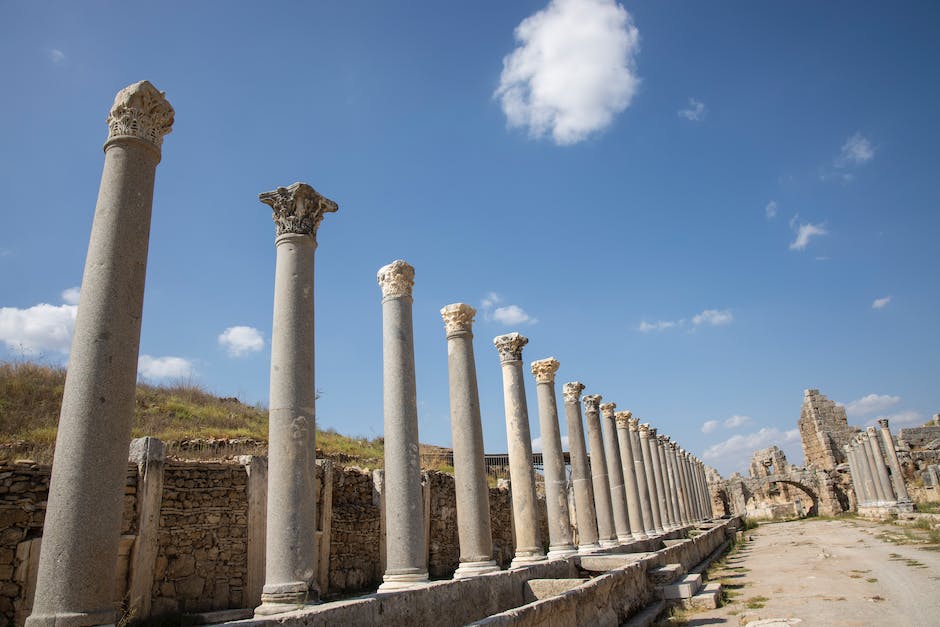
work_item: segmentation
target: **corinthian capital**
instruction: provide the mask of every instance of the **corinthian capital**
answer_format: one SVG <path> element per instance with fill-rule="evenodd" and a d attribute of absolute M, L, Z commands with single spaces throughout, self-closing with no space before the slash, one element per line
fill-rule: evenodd
<path fill-rule="evenodd" d="M 616 403 L 608 402 L 600 405 L 600 409 L 601 413 L 604 418 L 613 420 L 615 413 Z"/>
<path fill-rule="evenodd" d="M 377 273 L 377 281 L 381 288 L 383 299 L 406 297 L 411 297 L 413 291 L 415 271 L 413 266 L 402 260 L 397 260 L 379 269 Z"/>
<path fill-rule="evenodd" d="M 650 426 L 649 431 L 650 437 L 653 439 L 657 438 L 657 428 L 651 427 Z"/>
<path fill-rule="evenodd" d="M 292 233 L 316 237 L 317 231 L 325 213 L 338 211 L 338 204 L 322 196 L 308 184 L 297 182 L 286 187 L 279 187 L 275 190 L 259 194 L 259 200 L 272 208 L 277 235 Z"/>
<path fill-rule="evenodd" d="M 889 419 L 885 418 L 881 418 L 877 420 L 877 421 L 880 427 L 884 429 L 889 429 Z"/>
<path fill-rule="evenodd" d="M 632 413 L 628 411 L 620 411 L 615 414 L 616 425 L 618 429 L 628 429 Z"/>
<path fill-rule="evenodd" d="M 563 387 L 563 398 L 566 403 L 578 403 L 581 393 L 585 387 L 585 385 L 578 381 L 565 383 Z"/>
<path fill-rule="evenodd" d="M 639 434 L 641 438 L 649 438 L 651 429 L 649 423 L 644 423 L 638 425 Z"/>
<path fill-rule="evenodd" d="M 440 310 L 445 326 L 445 332 L 447 337 L 459 334 L 468 333 L 472 333 L 472 325 L 476 311 L 472 306 L 462 303 L 454 303 L 446 306 Z"/>
<path fill-rule="evenodd" d="M 118 92 L 107 119 L 109 130 L 108 141 L 121 137 L 132 137 L 146 141 L 159 151 L 162 145 L 164 136 L 171 132 L 174 119 L 174 109 L 165 98 L 164 92 L 160 92 L 148 81 L 141 81 L 126 87 Z"/>
<path fill-rule="evenodd" d="M 630 417 L 628 420 L 629 425 L 628 425 L 631 432 L 635 432 L 639 430 L 639 419 L 635 417 Z"/>
<path fill-rule="evenodd" d="M 499 353 L 500 361 L 504 363 L 515 361 L 521 361 L 522 357 L 522 349 L 528 342 L 528 338 L 516 332 L 495 337 L 493 342 Z"/>
<path fill-rule="evenodd" d="M 555 379 L 555 374 L 560 366 L 560 362 L 552 357 L 531 362 L 531 370 L 536 379 L 537 383 L 553 383 Z"/>
<path fill-rule="evenodd" d="M 603 396 L 596 394 L 593 395 L 587 395 L 583 396 L 582 401 L 585 407 L 585 411 L 589 413 L 599 413 L 599 406 Z"/>

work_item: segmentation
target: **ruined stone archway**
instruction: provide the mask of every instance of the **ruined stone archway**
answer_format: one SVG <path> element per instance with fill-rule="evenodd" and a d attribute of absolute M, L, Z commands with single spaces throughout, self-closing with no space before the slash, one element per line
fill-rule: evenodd
<path fill-rule="evenodd" d="M 811 517 L 819 515 L 819 498 L 815 491 L 804 483 L 791 478 L 771 476 L 752 481 L 745 493 L 745 512 L 748 517 L 762 519 L 785 519 Z"/>

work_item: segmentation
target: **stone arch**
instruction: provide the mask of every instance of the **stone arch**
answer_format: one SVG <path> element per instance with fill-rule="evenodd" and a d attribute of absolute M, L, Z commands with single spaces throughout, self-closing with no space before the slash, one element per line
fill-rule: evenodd
<path fill-rule="evenodd" d="M 818 516 L 820 501 L 818 491 L 799 478 L 778 476 L 764 478 L 754 484 L 753 489 L 745 491 L 746 503 L 746 511 L 760 517 L 774 518 L 779 517 L 784 518 L 794 515 L 802 517 Z M 792 508 L 787 508 L 787 502 L 775 504 L 770 503 L 777 494 L 779 484 L 795 487 L 800 492 L 792 500 Z M 762 496 L 768 499 L 759 507 L 758 501 Z M 801 495 L 808 497 L 808 503 Z"/>

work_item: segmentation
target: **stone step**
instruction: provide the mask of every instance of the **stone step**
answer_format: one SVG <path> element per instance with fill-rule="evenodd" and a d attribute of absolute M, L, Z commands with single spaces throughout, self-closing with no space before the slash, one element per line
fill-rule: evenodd
<path fill-rule="evenodd" d="M 704 609 L 716 609 L 719 605 L 720 595 L 722 587 L 720 583 L 716 582 L 712 582 L 707 584 L 698 592 L 688 599 L 684 600 L 683 604 L 685 608 Z"/>
<path fill-rule="evenodd" d="M 655 585 L 661 585 L 670 584 L 678 578 L 685 574 L 685 570 L 682 565 L 683 564 L 676 563 L 650 569 L 646 572 L 650 581 Z"/>
<path fill-rule="evenodd" d="M 666 585 L 662 587 L 663 599 L 686 599 L 690 598 L 698 592 L 702 586 L 702 574 L 688 574 L 675 584 Z"/>
<path fill-rule="evenodd" d="M 649 627 L 653 625 L 666 608 L 665 601 L 659 600 L 648 605 L 632 616 L 627 621 L 622 624 L 622 627 Z"/>
<path fill-rule="evenodd" d="M 648 553 L 638 553 L 634 554 L 627 553 L 623 554 L 603 555 L 586 555 L 577 557 L 576 562 L 581 569 L 590 572 L 606 572 L 618 568 L 624 567 L 648 555 Z"/>
<path fill-rule="evenodd" d="M 525 582 L 524 595 L 524 600 L 527 604 L 532 602 L 561 594 L 573 589 L 590 580 L 586 578 L 579 578 L 577 579 L 531 579 Z"/>

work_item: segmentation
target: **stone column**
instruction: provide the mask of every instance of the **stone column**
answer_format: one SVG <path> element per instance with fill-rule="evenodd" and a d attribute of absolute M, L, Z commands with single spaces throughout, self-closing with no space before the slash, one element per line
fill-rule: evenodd
<path fill-rule="evenodd" d="M 590 448 L 590 461 L 595 504 L 598 528 L 599 543 L 602 548 L 610 548 L 618 545 L 611 495 L 609 478 L 607 472 L 607 464 L 601 428 L 599 407 L 602 395 L 587 395 L 582 398 Z"/>
<path fill-rule="evenodd" d="M 704 521 L 705 515 L 702 497 L 700 477 L 698 469 L 698 461 L 694 456 L 690 456 L 690 465 L 693 484 L 693 492 L 695 499 L 696 522 Z"/>
<path fill-rule="evenodd" d="M 714 513 L 712 505 L 712 501 L 709 494 L 708 487 L 707 475 L 704 462 L 699 461 L 699 469 L 702 487 L 702 496 L 706 518 L 710 519 L 714 519 Z"/>
<path fill-rule="evenodd" d="M 428 579 L 422 484 L 420 464 L 412 317 L 414 268 L 403 260 L 397 260 L 379 269 L 377 279 L 382 291 L 383 345 L 383 373 L 386 528 L 386 569 L 379 592 L 394 591 L 423 584 Z"/>
<path fill-rule="evenodd" d="M 624 481 L 628 515 L 632 538 L 636 540 L 642 540 L 647 538 L 644 528 L 640 503 L 639 489 L 637 480 L 629 426 L 630 420 L 632 415 L 630 411 L 620 411 L 615 414 L 616 431 Z"/>
<path fill-rule="evenodd" d="M 688 451 L 684 451 L 682 461 L 687 478 L 690 523 L 694 524 L 699 520 L 698 501 L 696 490 L 696 485 L 692 465 L 692 456 Z"/>
<path fill-rule="evenodd" d="M 651 535 L 661 535 L 665 532 L 661 516 L 661 510 L 659 506 L 659 489 L 655 477 L 655 467 L 654 460 L 652 456 L 651 435 L 650 425 L 645 423 L 638 426 L 639 432 L 640 445 L 642 452 L 643 462 L 650 499 L 650 507 L 653 527 Z"/>
<path fill-rule="evenodd" d="M 863 479 L 866 494 L 868 495 L 868 506 L 877 506 L 882 504 L 876 486 L 876 481 L 874 477 L 873 466 L 870 456 L 870 450 L 863 440 L 864 431 L 856 436 L 856 456 Z"/>
<path fill-rule="evenodd" d="M 667 473 L 670 489 L 670 494 L 673 511 L 673 519 L 677 528 L 683 526 L 682 517 L 682 508 L 680 500 L 680 485 L 678 473 L 675 463 L 674 450 L 674 444 L 668 436 L 664 436 L 663 443 L 667 466 Z"/>
<path fill-rule="evenodd" d="M 890 433 L 888 419 L 883 418 L 878 420 L 879 427 L 883 445 L 886 452 L 887 461 L 891 469 L 891 477 L 895 493 L 899 502 L 909 503 L 911 500 L 907 491 L 893 439 Z"/>
<path fill-rule="evenodd" d="M 640 501 L 641 518 L 643 522 L 643 531 L 647 538 L 655 535 L 655 527 L 652 516 L 652 499 L 640 439 L 638 418 L 630 418 L 628 422 L 630 437 L 634 459 L 634 466 Z"/>
<path fill-rule="evenodd" d="M 690 498 L 690 489 L 684 449 L 676 446 L 676 462 L 679 474 L 681 487 L 680 492 L 680 496 L 683 510 L 682 517 L 683 524 L 687 526 L 691 524 L 693 517 Z"/>
<path fill-rule="evenodd" d="M 544 474 L 549 536 L 550 542 L 548 557 L 551 559 L 565 557 L 577 554 L 577 550 L 572 543 L 570 520 L 567 501 L 567 482 L 558 419 L 557 403 L 555 392 L 555 376 L 560 364 L 554 357 L 531 362 L 531 370 L 536 379 Z"/>
<path fill-rule="evenodd" d="M 578 553 L 587 554 L 599 551 L 597 523 L 592 484 L 584 436 L 580 402 L 580 396 L 585 386 L 579 381 L 564 383 L 563 394 L 569 442 L 569 450 L 572 473 L 572 483 L 575 500 L 575 510 L 578 532 Z"/>
<path fill-rule="evenodd" d="M 659 453 L 657 428 L 649 428 L 649 441 L 651 457 L 651 463 L 653 471 L 653 479 L 656 486 L 656 499 L 653 504 L 654 510 L 658 510 L 660 518 L 660 525 L 664 532 L 669 532 L 672 528 L 668 516 L 666 501 L 667 497 L 665 491 Z"/>
<path fill-rule="evenodd" d="M 871 450 L 877 479 L 888 504 L 896 504 L 897 500 L 894 493 L 888 473 L 887 466 L 879 444 L 880 439 L 875 428 L 869 425 L 866 430 L 868 440 L 868 444 Z"/>
<path fill-rule="evenodd" d="M 857 507 L 864 506 L 867 502 L 867 496 L 864 494 L 863 485 L 857 463 L 854 447 L 846 443 L 843 447 L 850 470 L 850 475 L 856 498 L 856 503 Z"/>
<path fill-rule="evenodd" d="M 669 530 L 677 529 L 679 526 L 676 519 L 672 498 L 672 488 L 669 481 L 668 470 L 668 464 L 666 459 L 665 442 L 665 436 L 658 435 L 656 439 L 656 444 L 658 451 L 664 492 L 665 508 L 665 514 Z"/>
<path fill-rule="evenodd" d="M 883 506 L 887 505 L 890 499 L 889 495 L 884 488 L 884 483 L 880 480 L 878 470 L 875 453 L 869 440 L 869 435 L 867 431 L 861 431 L 861 444 L 867 463 L 873 489 L 878 506 Z"/>
<path fill-rule="evenodd" d="M 494 337 L 494 344 L 498 350 L 502 367 L 504 399 L 510 472 L 512 504 L 516 546 L 511 569 L 546 560 L 540 537 L 537 510 L 537 504 L 532 456 L 531 438 L 522 369 L 522 350 L 529 340 L 517 332 Z"/>
<path fill-rule="evenodd" d="M 623 471 L 617 438 L 615 418 L 616 403 L 605 403 L 600 406 L 602 421 L 602 426 L 607 470 L 610 486 L 611 500 L 617 540 L 622 544 L 633 540 L 632 532 L 628 513 Z"/>
<path fill-rule="evenodd" d="M 314 254 L 317 247 L 316 234 L 325 213 L 338 211 L 336 203 L 323 197 L 307 184 L 296 183 L 258 195 L 261 202 L 271 207 L 276 228 L 276 258 L 270 377 L 268 496 L 265 577 L 260 606 L 255 610 L 256 615 L 268 615 L 291 611 L 318 600 L 317 582 L 316 503 L 314 333 Z"/>
<path fill-rule="evenodd" d="M 25 623 L 31 626 L 77 627 L 115 622 L 113 596 L 135 394 L 141 320 L 156 165 L 160 162 L 163 137 L 171 130 L 175 113 L 162 94 L 146 80 L 119 91 L 107 119 L 109 134 L 104 146 L 104 164 L 81 288 L 81 299 L 74 330 L 64 390 L 32 613 Z"/>
<path fill-rule="evenodd" d="M 473 346 L 472 324 L 476 311 L 469 304 L 455 303 L 444 307 L 441 311 L 447 339 L 451 420 L 460 562 L 453 578 L 458 579 L 500 570 L 493 556 L 488 486 L 486 476 L 480 406 Z"/>

